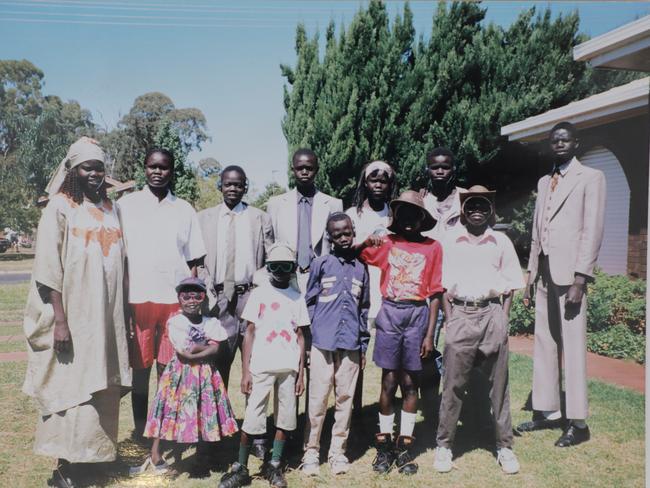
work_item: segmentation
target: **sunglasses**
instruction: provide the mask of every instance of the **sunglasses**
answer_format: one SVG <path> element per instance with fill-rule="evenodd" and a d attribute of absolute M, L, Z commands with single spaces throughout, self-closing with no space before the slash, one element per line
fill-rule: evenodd
<path fill-rule="evenodd" d="M 267 270 L 272 273 L 289 273 L 294 270 L 295 264 L 291 262 L 271 262 L 267 264 Z"/>
<path fill-rule="evenodd" d="M 201 291 L 202 292 L 180 292 L 179 295 L 180 300 L 184 301 L 188 301 L 192 300 L 197 301 L 202 301 L 205 299 L 206 293 Z"/>

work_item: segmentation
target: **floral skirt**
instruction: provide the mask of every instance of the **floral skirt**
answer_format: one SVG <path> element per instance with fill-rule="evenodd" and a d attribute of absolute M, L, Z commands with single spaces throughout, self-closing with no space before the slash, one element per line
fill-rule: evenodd
<path fill-rule="evenodd" d="M 232 435 L 239 430 L 228 397 L 226 389 L 219 372 L 208 364 L 182 361 L 175 355 L 167 365 L 159 381 L 158 389 L 148 415 L 144 436 L 182 443 L 195 443 L 199 441 L 215 442 L 226 436 Z"/>

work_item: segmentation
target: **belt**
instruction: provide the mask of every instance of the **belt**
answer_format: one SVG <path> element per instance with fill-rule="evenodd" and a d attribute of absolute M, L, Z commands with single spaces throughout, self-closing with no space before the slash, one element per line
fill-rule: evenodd
<path fill-rule="evenodd" d="M 234 286 L 235 294 L 240 295 L 244 294 L 245 293 L 253 287 L 252 283 L 246 283 L 244 284 L 237 284 Z M 222 283 L 215 285 L 215 291 L 218 293 L 223 291 L 224 289 L 224 285 L 225 284 Z"/>
<path fill-rule="evenodd" d="M 385 297 L 381 300 L 397 305 L 404 304 L 419 306 L 427 305 L 427 301 L 425 300 L 409 300 L 411 299 L 398 300 L 390 299 Z"/>
<path fill-rule="evenodd" d="M 454 305 L 465 306 L 463 307 L 483 308 L 493 303 L 498 304 L 502 304 L 502 297 L 501 296 L 482 300 L 461 300 L 456 298 L 452 298 L 451 301 Z"/>

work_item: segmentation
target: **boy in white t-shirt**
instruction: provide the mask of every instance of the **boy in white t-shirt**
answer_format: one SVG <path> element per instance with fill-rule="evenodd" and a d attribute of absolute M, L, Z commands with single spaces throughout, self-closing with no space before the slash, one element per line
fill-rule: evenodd
<path fill-rule="evenodd" d="M 304 345 L 302 327 L 311 324 L 303 296 L 289 283 L 296 269 L 295 254 L 287 244 L 277 243 L 269 250 L 266 267 L 270 275 L 269 282 L 252 290 L 241 317 L 248 322 L 243 344 L 241 391 L 249 397 L 242 427 L 238 462 L 234 463 L 230 471 L 222 477 L 219 488 L 235 488 L 251 483 L 247 465 L 253 436 L 266 435 L 266 413 L 271 393 L 275 389 L 275 401 L 274 422 L 276 427 L 272 457 L 263 470 L 265 476 L 273 487 L 287 487 L 286 481 L 280 465 L 282 453 L 288 432 L 296 429 L 296 398 L 304 392 L 303 371 Z"/>

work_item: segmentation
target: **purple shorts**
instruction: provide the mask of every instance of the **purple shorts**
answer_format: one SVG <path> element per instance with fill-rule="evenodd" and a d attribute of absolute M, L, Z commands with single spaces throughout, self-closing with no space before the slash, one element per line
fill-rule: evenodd
<path fill-rule="evenodd" d="M 376 365 L 384 369 L 418 371 L 422 370 L 422 364 L 420 354 L 422 343 L 427 331 L 429 316 L 429 308 L 426 302 L 417 303 L 411 302 L 396 302 L 384 299 L 375 321 L 376 334 L 373 358 Z"/>

